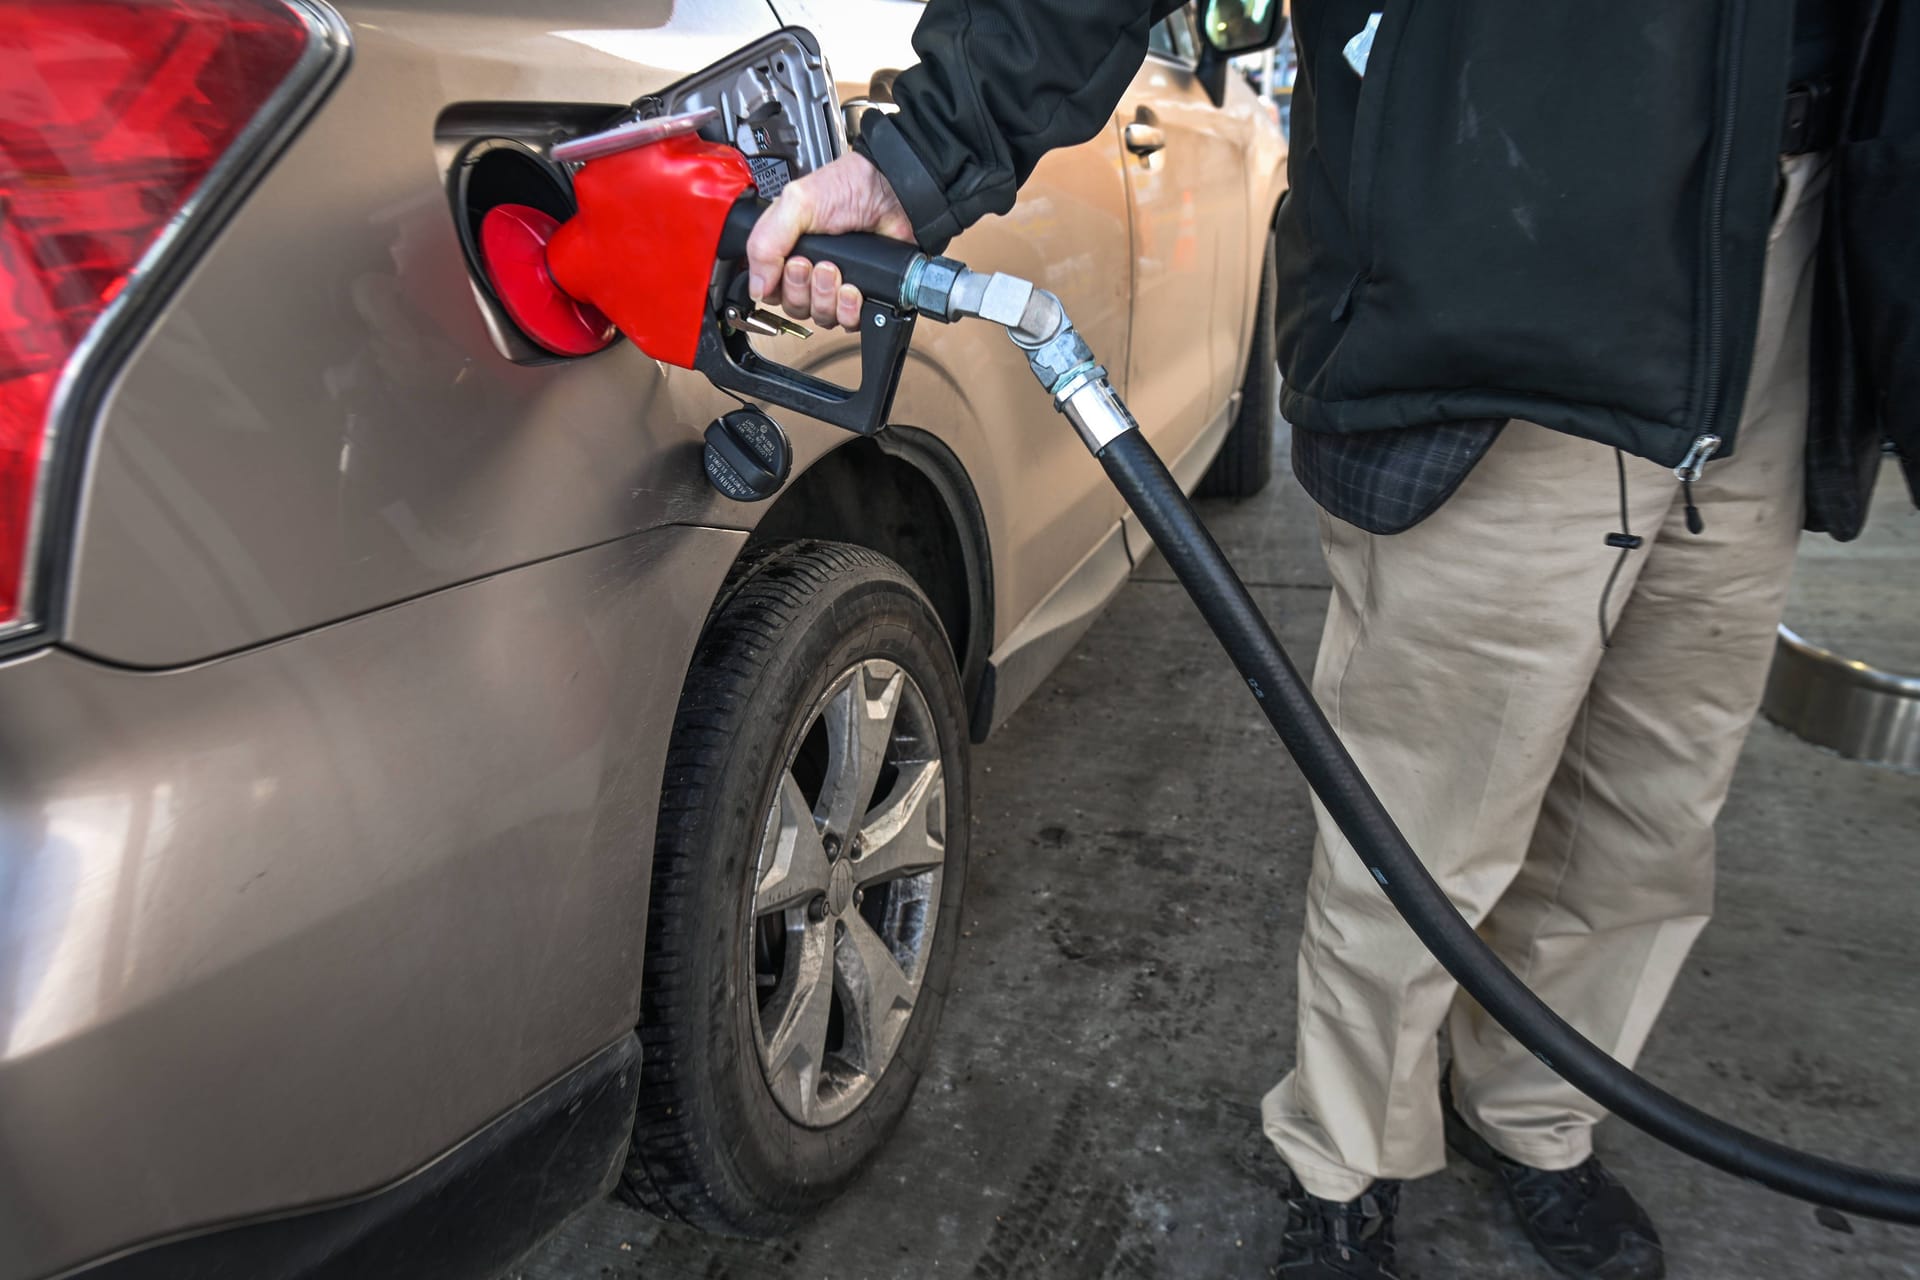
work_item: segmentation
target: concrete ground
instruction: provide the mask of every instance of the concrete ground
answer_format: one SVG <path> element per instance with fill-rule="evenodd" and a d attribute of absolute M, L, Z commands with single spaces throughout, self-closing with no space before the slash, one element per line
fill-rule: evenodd
<path fill-rule="evenodd" d="M 861 1182 L 797 1238 L 764 1246 L 703 1238 L 609 1203 L 585 1210 L 510 1274 L 513 1280 L 717 1280 L 1264 1276 L 1279 1248 L 1281 1167 L 1259 1133 L 1257 1100 L 1291 1060 L 1294 959 L 1312 830 L 1305 789 L 1163 564 L 1146 564 L 1051 681 L 976 758 L 977 817 L 956 983 L 932 1066 L 898 1135 Z M 1763 1133 L 1855 1162 L 1920 1171 L 1920 1097 L 1910 1085 L 1919 1036 L 1920 778 L 1841 761 L 1762 723 L 1753 734 L 1722 824 L 1718 916 L 1693 955 L 1641 1065 L 1662 1086 Z M 1663 1225 L 1673 1277 L 1920 1277 L 1920 1235 L 1813 1210 L 1690 1163 L 1617 1123 L 1601 1129 L 1600 1149 Z M 1308 503 L 1284 474 L 1255 502 L 1206 505 L 1209 522 L 1302 666 L 1310 665 L 1328 595 Z M 1544 1276 L 1486 1175 L 1459 1165 L 1406 1188 L 1400 1232 L 1405 1280 Z M 1830 587 L 1797 593 L 1796 611 L 1844 610 L 1846 634 L 1866 645 L 1883 592 L 1912 598 L 1913 564 L 1877 554 L 1870 568 L 1811 544 L 1805 566 Z M 1917 557 L 1916 515 L 1888 488 L 1877 517 Z"/>

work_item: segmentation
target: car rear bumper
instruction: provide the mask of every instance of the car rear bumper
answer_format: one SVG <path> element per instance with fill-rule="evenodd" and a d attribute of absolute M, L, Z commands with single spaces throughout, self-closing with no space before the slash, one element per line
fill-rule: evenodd
<path fill-rule="evenodd" d="M 433 1280 L 469 1280 L 498 1273 L 585 1201 L 610 1189 L 618 1176 L 634 1120 L 642 1054 L 637 1034 L 628 1033 L 422 1169 L 382 1189 L 347 1201 L 221 1227 L 134 1249 L 69 1274 L 66 1280 Z"/>
<path fill-rule="evenodd" d="M 419 1168 L 634 1027 L 654 811 L 669 730 L 690 652 L 743 533 L 671 526 L 491 577 L 203 665 L 160 673 L 127 671 L 50 649 L 0 665 L 0 1243 L 0 1280 L 44 1277 L 147 1241 L 365 1194 Z"/>

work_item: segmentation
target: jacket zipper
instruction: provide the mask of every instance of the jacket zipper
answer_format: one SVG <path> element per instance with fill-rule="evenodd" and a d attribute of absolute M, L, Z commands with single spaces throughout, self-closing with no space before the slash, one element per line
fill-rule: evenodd
<path fill-rule="evenodd" d="M 1700 478 L 1705 464 L 1721 445 L 1721 437 L 1711 434 L 1704 434 L 1695 439 L 1680 464 L 1673 469 L 1682 486 L 1686 524 L 1690 534 L 1699 535 L 1704 531 L 1704 521 L 1694 501 L 1692 489 L 1693 483 Z"/>
<path fill-rule="evenodd" d="M 1733 152 L 1735 116 L 1740 86 L 1740 59 L 1745 22 L 1746 0 L 1730 0 L 1727 57 L 1720 133 L 1717 141 L 1708 202 L 1707 257 L 1708 282 L 1706 363 L 1704 380 L 1707 397 L 1698 435 L 1674 474 L 1688 484 L 1697 479 L 1702 466 L 1723 442 L 1716 430 L 1722 399 L 1722 383 L 1724 376 L 1725 294 L 1724 231 L 1726 197 Z"/>
<path fill-rule="evenodd" d="M 1691 483 L 1699 479 L 1704 465 L 1718 449 L 1722 441 L 1718 435 L 1704 434 L 1694 440 L 1689 450 L 1680 463 L 1673 469 L 1676 477 L 1684 483 Z"/>

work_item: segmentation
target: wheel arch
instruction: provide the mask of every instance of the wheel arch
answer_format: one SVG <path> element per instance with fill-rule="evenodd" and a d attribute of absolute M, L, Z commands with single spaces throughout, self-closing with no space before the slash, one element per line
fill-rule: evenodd
<path fill-rule="evenodd" d="M 934 434 L 908 426 L 893 426 L 875 436 L 853 439 L 820 458 L 773 501 L 741 552 L 743 558 L 772 543 L 806 537 L 847 542 L 882 553 L 902 566 L 929 597 L 952 645 L 973 722 L 969 730 L 977 741 L 982 735 L 979 708 L 994 631 L 994 592 L 988 526 L 972 480 L 954 452 Z"/>

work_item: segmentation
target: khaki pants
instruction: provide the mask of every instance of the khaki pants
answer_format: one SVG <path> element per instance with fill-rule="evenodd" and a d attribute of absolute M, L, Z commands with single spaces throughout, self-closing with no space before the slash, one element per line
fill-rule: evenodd
<path fill-rule="evenodd" d="M 1612 648 L 1602 647 L 1598 605 L 1617 554 L 1602 541 L 1621 524 L 1616 456 L 1606 446 L 1513 422 L 1456 494 L 1426 521 L 1401 535 L 1374 536 L 1322 515 L 1322 541 L 1334 588 L 1314 681 L 1316 696 L 1426 865 L 1504 961 L 1552 1007 L 1604 1050 L 1631 1065 L 1711 909 L 1715 820 L 1761 696 L 1802 521 L 1808 327 L 1825 160 L 1806 155 L 1783 161 L 1783 194 L 1770 242 L 1753 370 L 1734 457 L 1710 465 L 1693 490 L 1706 530 L 1687 532 L 1678 482 L 1667 468 L 1626 457 L 1630 530 L 1647 541 L 1628 558 L 1608 602 Z M 1570 1168 L 1587 1158 L 1601 1109 L 1533 1058 L 1467 998 L 1414 938 L 1317 802 L 1318 832 L 1299 959 L 1297 1065 L 1263 1100 L 1264 1130 L 1309 1192 L 1339 1201 L 1356 1197 L 1373 1179 L 1422 1177 L 1443 1167 L 1437 1033 L 1449 1024 L 1455 1096 L 1467 1121 L 1504 1154 L 1538 1168 Z"/>

